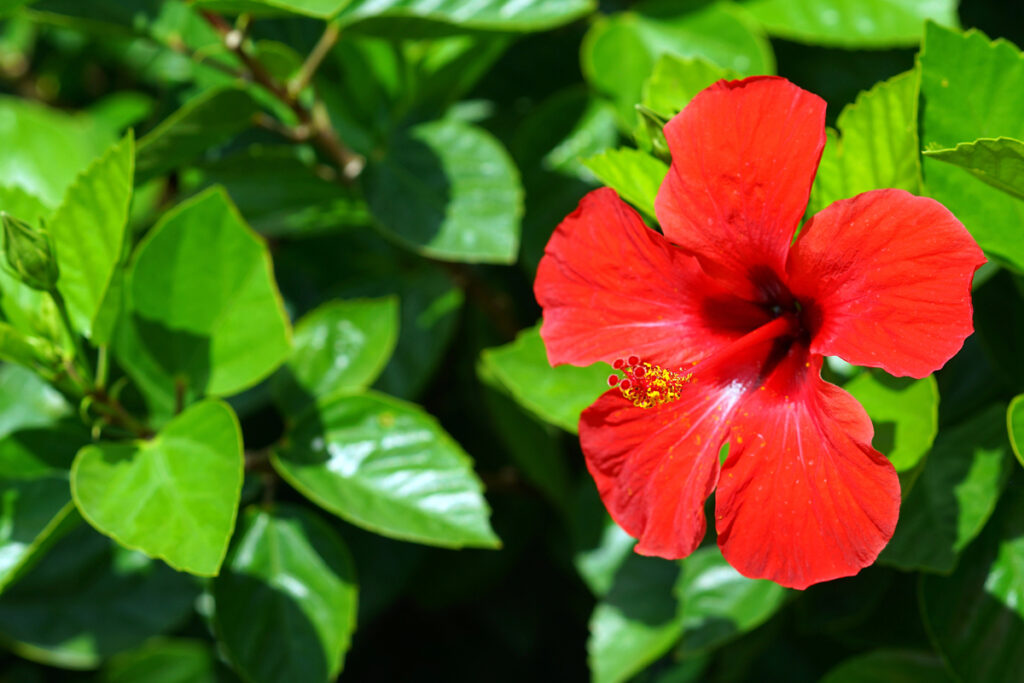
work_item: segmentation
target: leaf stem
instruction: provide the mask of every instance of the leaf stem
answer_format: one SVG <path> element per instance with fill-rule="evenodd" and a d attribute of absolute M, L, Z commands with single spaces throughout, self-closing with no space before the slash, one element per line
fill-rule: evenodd
<path fill-rule="evenodd" d="M 80 363 L 85 383 L 84 390 L 89 391 L 94 385 L 94 377 L 91 365 L 84 346 L 70 319 L 65 300 L 58 290 L 54 287 L 49 293 L 57 309 L 64 327 L 72 342 L 75 355 L 75 361 Z"/>
<path fill-rule="evenodd" d="M 340 26 L 337 21 L 328 22 L 323 33 L 297 73 L 289 82 L 287 86 L 287 93 L 295 101 L 310 82 L 323 61 L 337 42 L 340 35 Z"/>

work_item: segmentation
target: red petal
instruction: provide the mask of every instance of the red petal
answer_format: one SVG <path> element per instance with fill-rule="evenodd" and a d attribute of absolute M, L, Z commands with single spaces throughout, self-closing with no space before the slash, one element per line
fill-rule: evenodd
<path fill-rule="evenodd" d="M 696 391 L 687 394 L 682 400 L 648 409 L 637 408 L 616 390 L 607 392 L 582 414 L 579 426 L 581 446 L 601 497 L 612 518 L 629 534 L 639 539 L 637 553 L 675 559 L 687 556 L 698 546 L 706 531 L 703 504 L 714 488 L 719 472 L 719 452 L 727 431 L 723 415 L 730 411 L 737 397 L 723 392 L 712 394 Z"/>
<path fill-rule="evenodd" d="M 854 574 L 873 563 L 896 529 L 901 489 L 894 469 L 886 458 L 870 447 L 872 424 L 860 404 L 845 391 L 820 379 L 821 357 L 806 361 L 806 353 L 795 347 L 761 390 L 755 391 L 740 405 L 733 423 L 729 456 L 722 470 L 716 497 L 716 521 L 722 553 L 731 565 L 747 577 L 768 579 L 799 590 L 815 583 Z"/>
<path fill-rule="evenodd" d="M 733 82 L 720 81 L 698 94 L 689 105 L 666 125 L 665 132 L 672 157 L 671 168 L 657 196 L 656 212 L 666 238 L 695 254 L 706 271 L 718 277 L 733 279 L 742 293 L 750 293 L 750 265 L 762 265 L 782 274 L 790 242 L 806 207 L 812 182 L 825 142 L 825 101 L 778 77 L 755 77 Z"/>
<path fill-rule="evenodd" d="M 664 367 L 677 368 L 699 359 L 766 319 L 764 310 L 734 297 L 705 275 L 694 259 L 645 226 L 638 214 L 607 187 L 587 194 L 576 211 L 559 225 L 548 244 L 538 269 L 534 293 L 543 310 L 542 334 L 550 362 L 584 365 L 634 354 Z"/>
<path fill-rule="evenodd" d="M 881 367 L 891 374 L 922 377 L 939 368 L 962 347 L 964 339 L 972 333 L 971 283 L 974 271 L 986 261 L 981 251 L 969 233 L 949 211 L 932 199 L 917 197 L 901 190 L 876 190 L 832 204 L 809 221 L 794 246 L 788 264 L 791 292 L 810 305 L 808 319 L 813 335 L 811 352 L 826 355 L 837 355 L 854 364 Z"/>

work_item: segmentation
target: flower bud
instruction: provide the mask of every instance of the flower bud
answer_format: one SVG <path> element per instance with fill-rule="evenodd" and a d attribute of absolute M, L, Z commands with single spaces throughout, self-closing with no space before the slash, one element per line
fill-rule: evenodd
<path fill-rule="evenodd" d="M 2 219 L 4 242 L 4 251 L 8 264 L 20 280 L 33 289 L 45 291 L 54 291 L 59 274 L 58 265 L 54 257 L 48 233 L 42 225 L 38 228 L 5 213 L 0 212 Z"/>

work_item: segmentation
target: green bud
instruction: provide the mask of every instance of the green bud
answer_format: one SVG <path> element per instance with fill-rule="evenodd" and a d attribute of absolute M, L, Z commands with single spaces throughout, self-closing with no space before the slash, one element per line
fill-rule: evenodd
<path fill-rule="evenodd" d="M 671 156 L 663 130 L 666 123 L 657 113 L 645 106 L 639 104 L 635 106 L 638 116 L 639 123 L 634 136 L 638 144 L 641 148 L 667 163 L 671 163 Z"/>
<path fill-rule="evenodd" d="M 59 274 L 58 265 L 54 257 L 48 232 L 42 225 L 38 228 L 0 211 L 3 227 L 5 256 L 10 267 L 22 282 L 35 289 L 43 291 L 54 291 Z"/>

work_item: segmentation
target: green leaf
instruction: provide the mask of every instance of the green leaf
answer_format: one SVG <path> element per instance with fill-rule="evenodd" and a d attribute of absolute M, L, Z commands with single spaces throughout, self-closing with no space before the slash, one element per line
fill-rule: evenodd
<path fill-rule="evenodd" d="M 252 12 L 260 16 L 277 10 L 290 13 L 322 19 L 328 19 L 337 14 L 350 0 L 194 0 L 192 4 L 199 8 L 212 11 L 237 13 Z"/>
<path fill-rule="evenodd" d="M 356 624 L 357 588 L 354 567 L 348 550 L 336 532 L 309 511 L 293 506 L 276 506 L 270 510 L 247 509 L 223 572 L 213 583 L 216 633 L 228 656 L 245 679 L 254 683 L 334 680 L 340 672 Z"/>
<path fill-rule="evenodd" d="M 322 177 L 311 167 L 299 159 L 292 149 L 253 146 L 241 152 L 203 164 L 198 170 L 200 188 L 204 189 L 212 185 L 223 185 L 253 229 L 266 236 L 304 236 L 337 230 L 340 226 L 369 225 L 371 221 L 366 203 L 351 190 L 343 187 L 337 182 Z"/>
<path fill-rule="evenodd" d="M 839 132 L 829 129 L 827 141 L 812 189 L 810 210 L 815 213 L 837 200 L 849 198 L 866 191 L 885 188 L 899 188 L 916 194 L 921 192 L 921 173 L 917 124 L 919 73 L 916 69 L 895 76 L 858 95 L 856 101 L 843 109 L 837 120 Z"/>
<path fill-rule="evenodd" d="M 1005 137 L 1024 139 L 1024 119 L 1018 114 L 1024 107 L 1024 60 L 1019 49 L 1005 40 L 989 41 L 985 35 L 975 30 L 963 33 L 928 24 L 919 60 L 922 72 L 921 89 L 922 98 L 921 139 L 926 149 L 954 147 L 964 140 Z M 988 255 L 1019 271 L 1024 271 L 1024 241 L 1020 240 L 1019 228 L 1024 222 L 1024 203 L 974 177 L 964 170 L 932 158 L 924 157 L 923 168 L 926 192 L 952 211 L 965 225 Z"/>
<path fill-rule="evenodd" d="M 192 162 L 209 149 L 229 141 L 237 134 L 251 126 L 251 118 L 259 111 L 259 105 L 247 91 L 236 87 L 222 87 L 211 89 L 192 99 L 150 132 L 139 140 L 136 159 L 136 180 L 139 185 L 153 178 Z"/>
<path fill-rule="evenodd" d="M 714 64 L 701 57 L 681 57 L 671 54 L 664 54 L 655 63 L 652 73 L 643 85 L 642 104 L 667 120 L 679 113 L 697 93 L 714 83 L 723 79 L 731 80 L 740 78 L 741 74 L 737 71 Z"/>
<path fill-rule="evenodd" d="M 76 449 L 85 442 L 85 436 L 67 428 L 58 428 L 59 421 L 71 412 L 70 407 L 59 393 L 30 371 L 16 366 L 0 366 L 0 591 L 36 560 L 62 528 L 62 524 L 72 510 L 67 471 Z"/>
<path fill-rule="evenodd" d="M 642 151 L 629 148 L 621 148 L 616 150 L 610 150 L 584 160 L 584 165 L 594 173 L 602 183 L 616 190 L 622 198 L 628 201 L 650 218 L 655 219 L 655 198 L 663 180 L 668 171 L 668 164 Z"/>
<path fill-rule="evenodd" d="M 994 509 L 1008 474 L 1007 459 L 1010 448 L 1006 438 L 1005 409 L 1003 405 L 993 405 L 968 421 L 941 432 L 926 460 L 924 470 L 902 505 L 899 522 L 894 536 L 879 558 L 879 562 L 903 569 L 947 573 L 955 567 L 960 553 L 979 533 Z"/>
<path fill-rule="evenodd" d="M 0 157 L 0 176 L 6 186 L 18 187 L 28 194 L 39 198 L 46 207 L 56 207 L 60 202 L 66 189 L 81 171 L 113 141 L 113 135 L 108 131 L 94 126 L 87 117 L 72 116 L 27 100 L 0 96 L 0 148 L 5 152 Z M 21 215 L 22 220 L 30 220 L 27 216 Z"/>
<path fill-rule="evenodd" d="M 874 448 L 887 456 L 898 472 L 905 472 L 913 468 L 929 452 L 938 430 L 938 412 L 939 396 L 937 384 L 932 375 L 920 380 L 893 377 L 881 371 L 864 371 L 844 386 L 866 409 L 874 424 L 875 432 L 872 444 Z"/>
<path fill-rule="evenodd" d="M 956 571 L 950 577 L 922 576 L 920 588 L 921 609 L 930 638 L 951 670 L 962 681 L 1003 681 L 1010 683 L 1024 681 L 1024 490 L 1017 486 L 1007 491 L 996 514 L 975 547 L 963 557 Z"/>
<path fill-rule="evenodd" d="M 584 368 L 566 365 L 552 368 L 548 362 L 545 348 L 539 334 L 539 325 L 520 332 L 514 342 L 482 352 L 481 362 L 493 376 L 523 406 L 540 418 L 573 433 L 577 431 L 580 413 L 600 396 L 607 388 L 607 377 L 612 371 L 606 364 L 600 363 Z"/>
<path fill-rule="evenodd" d="M 290 354 L 290 326 L 275 283 L 268 250 L 263 240 L 249 229 L 223 191 L 213 189 L 183 203 L 163 217 L 138 248 L 127 274 L 125 309 L 115 339 L 115 352 L 126 371 L 141 385 L 153 409 L 170 413 L 178 386 L 188 401 L 205 395 L 228 396 L 253 385 L 274 371 Z"/>
<path fill-rule="evenodd" d="M 1010 403 L 1007 410 L 1007 424 L 1010 443 L 1014 454 L 1018 461 L 1024 466 L 1024 393 L 1015 397 Z"/>
<path fill-rule="evenodd" d="M 383 157 L 370 163 L 365 172 L 367 198 L 371 212 L 379 223 L 398 239 L 424 255 L 449 260 L 471 262 L 510 263 L 515 260 L 519 241 L 520 219 L 523 209 L 523 195 L 518 172 L 508 154 L 498 141 L 482 129 L 450 118 L 417 125 L 397 135 Z"/>
<path fill-rule="evenodd" d="M 360 30 L 389 35 L 396 31 L 408 36 L 418 25 L 422 30 L 499 31 L 521 32 L 546 30 L 573 21 L 592 11 L 596 5 L 595 0 L 483 0 L 469 4 L 461 0 L 351 0 L 337 16 L 344 26 L 359 26 Z"/>
<path fill-rule="evenodd" d="M 930 20 L 954 27 L 958 26 L 957 0 L 753 0 L 744 4 L 744 8 L 774 36 L 812 44 L 853 48 L 879 48 L 917 45 L 921 39 L 924 21 Z"/>
<path fill-rule="evenodd" d="M 54 666 L 77 669 L 94 668 L 110 655 L 137 647 L 150 638 L 173 629 L 187 617 L 199 592 L 193 580 L 137 553 L 117 546 L 85 525 L 80 526 L 59 541 L 33 570 L 0 597 L 0 637 L 20 656 Z"/>
<path fill-rule="evenodd" d="M 121 142 L 111 148 L 84 171 L 69 188 L 61 205 L 47 224 L 51 233 L 60 271 L 57 287 L 67 304 L 69 315 L 77 330 L 87 337 L 91 337 L 93 325 L 122 255 L 125 231 L 133 186 L 134 138 L 130 132 Z"/>
<path fill-rule="evenodd" d="M 819 683 L 864 683 L 868 681 L 885 681 L 889 683 L 936 683 L 950 681 L 940 659 L 934 653 L 911 650 L 897 650 L 879 649 L 847 659 L 832 669 L 821 679 Z"/>
<path fill-rule="evenodd" d="M 54 345 L 40 338 L 27 336 L 7 323 L 0 321 L 0 360 L 12 362 L 45 374 L 49 376 L 55 372 L 59 364 L 59 351 Z"/>
<path fill-rule="evenodd" d="M 285 479 L 310 500 L 360 527 L 395 538 L 445 547 L 498 547 L 500 543 L 488 524 L 489 509 L 481 493 L 483 487 L 472 468 L 472 461 L 434 419 L 416 406 L 376 393 L 335 395 L 317 403 L 297 420 L 270 458 L 274 467 Z"/>
<path fill-rule="evenodd" d="M 217 683 L 223 679 L 218 676 L 213 652 L 207 644 L 199 640 L 176 639 L 152 641 L 138 649 L 115 655 L 103 670 L 100 680 L 104 683 Z"/>
<path fill-rule="evenodd" d="M 658 558 L 630 554 L 616 575 L 610 590 L 595 607 L 590 620 L 590 637 L 587 644 L 588 662 L 593 683 L 617 683 L 627 680 L 667 652 L 684 632 L 683 615 L 673 590 L 680 574 L 679 564 Z"/>
<path fill-rule="evenodd" d="M 757 627 L 771 617 L 784 603 L 787 593 L 786 589 L 771 581 L 750 579 L 740 574 L 727 563 L 716 545 L 699 549 L 681 562 L 683 568 L 677 588 L 677 595 L 682 604 L 684 632 L 682 644 L 684 653 L 692 653 L 713 648 L 728 640 Z"/>
<path fill-rule="evenodd" d="M 234 527 L 243 476 L 242 431 L 231 408 L 220 401 L 208 400 L 192 406 L 171 421 L 152 440 L 127 443 L 103 442 L 83 448 L 76 457 L 71 472 L 72 495 L 84 518 L 97 529 L 125 546 L 163 560 L 176 569 L 204 576 L 217 575 Z"/>
<path fill-rule="evenodd" d="M 293 353 L 285 367 L 275 376 L 272 388 L 278 405 L 291 415 L 297 415 L 313 401 L 338 391 L 366 389 L 377 378 L 393 352 L 398 337 L 399 305 L 397 297 L 328 302 L 302 318 L 295 327 Z"/>
<path fill-rule="evenodd" d="M 743 13 L 730 3 L 675 3 L 670 0 L 649 0 L 637 4 L 629 11 L 598 19 L 588 30 L 581 48 L 582 69 L 588 82 L 616 102 L 622 120 L 630 129 L 635 121 L 634 106 L 640 101 L 643 84 L 651 74 L 657 59 L 665 53 L 683 57 L 701 57 L 716 65 L 746 75 L 774 72 L 775 64 L 770 44 L 757 25 L 749 21 Z"/>
<path fill-rule="evenodd" d="M 949 163 L 964 168 L 977 178 L 992 186 L 1020 199 L 1024 199 L 1024 142 L 1013 138 L 1001 137 L 999 138 L 983 138 L 968 142 L 962 142 L 951 148 L 941 149 L 929 149 L 924 151 L 924 156 Z"/>

